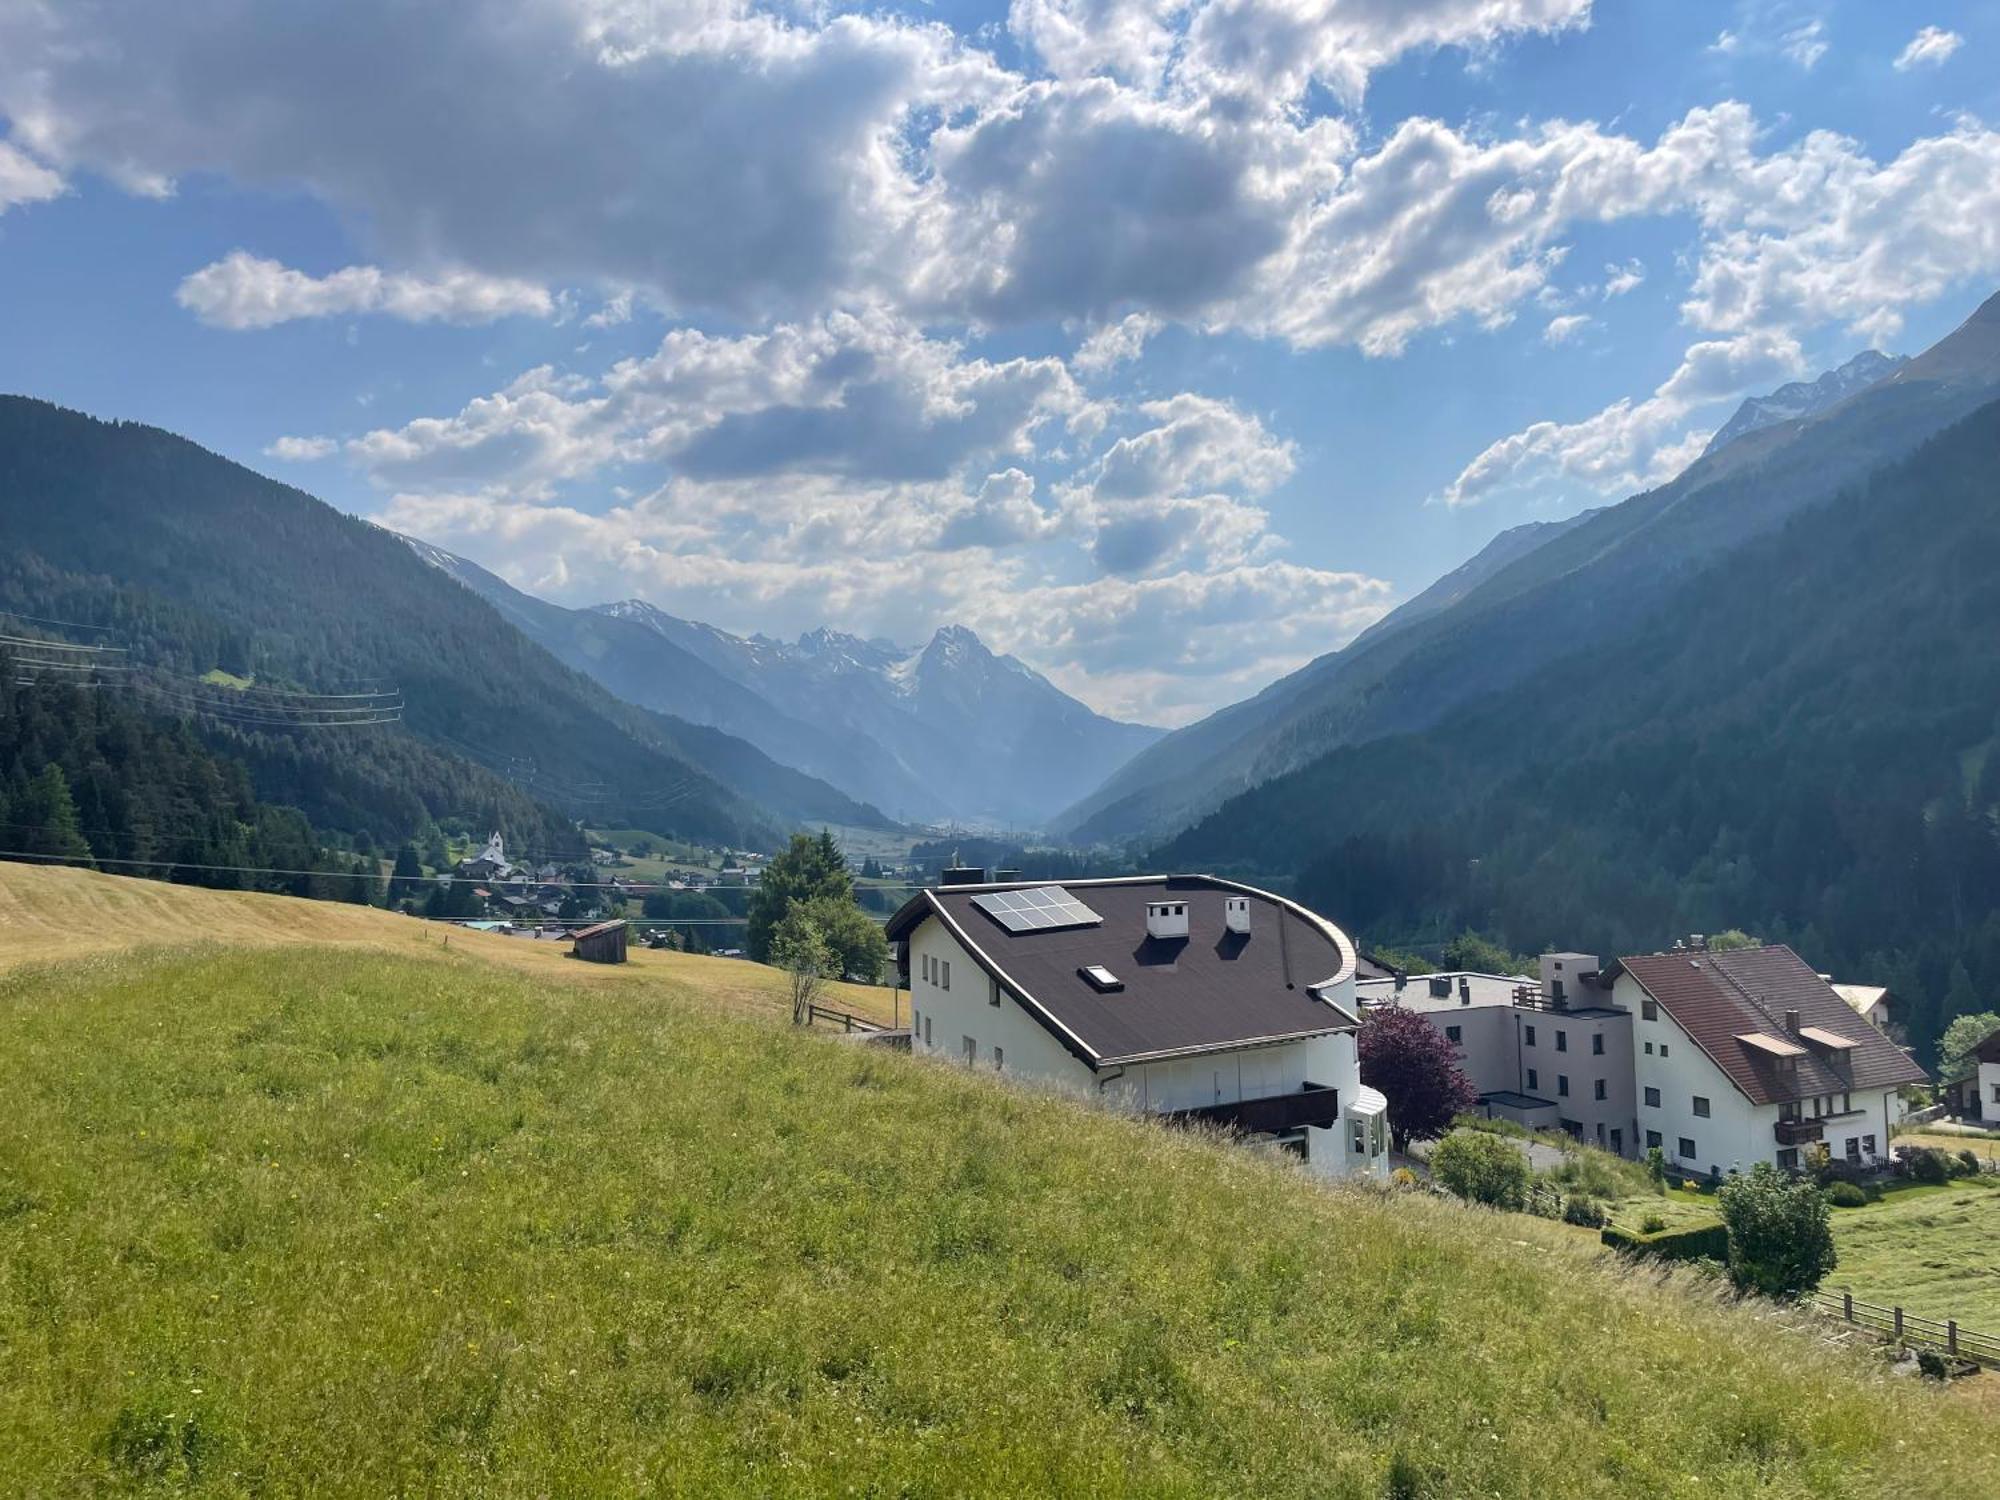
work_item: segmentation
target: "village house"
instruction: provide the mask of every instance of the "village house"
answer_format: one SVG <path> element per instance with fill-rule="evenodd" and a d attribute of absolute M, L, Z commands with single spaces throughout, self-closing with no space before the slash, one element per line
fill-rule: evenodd
<path fill-rule="evenodd" d="M 1126 1109 L 1229 1126 L 1295 1153 L 1317 1174 L 1387 1176 L 1387 1101 L 1360 1083 L 1356 1050 L 1355 949 L 1339 928 L 1296 903 L 1247 886 L 1207 876 L 1151 876 L 1054 884 L 979 882 L 924 890 L 905 904 L 887 924 L 903 981 L 911 990 L 912 1051 L 1017 1076 Z"/>
<path fill-rule="evenodd" d="M 1979 1103 L 1978 1116 L 1988 1122 L 2000 1122 L 2000 1029 L 1996 1029 L 1979 1043 L 1973 1052 L 1977 1065 L 1977 1095 Z"/>
<path fill-rule="evenodd" d="M 1821 977 L 1828 978 L 1831 988 L 1859 1016 L 1900 1046 L 1908 1044 L 1906 1031 L 1896 1017 L 1893 997 L 1886 987 L 1880 986 L 1832 982 L 1829 975 Z"/>
<path fill-rule="evenodd" d="M 1421 1013 L 1455 1046 L 1461 1066 L 1479 1094 L 1479 1112 L 1533 1129 L 1555 1129 L 1623 1157 L 1635 1155 L 1635 1082 L 1630 1014 L 1610 1004 L 1610 988 L 1594 955 L 1554 953 L 1541 956 L 1539 977 L 1462 972 L 1363 979 L 1355 987 L 1362 1006 L 1395 1005 Z"/>
<path fill-rule="evenodd" d="M 494 831 L 480 853 L 459 862 L 456 868 L 458 874 L 479 880 L 505 881 L 514 874 L 514 866 L 506 859 L 501 832 Z"/>
<path fill-rule="evenodd" d="M 1789 947 L 1777 945 L 1711 952 L 1698 939 L 1674 951 L 1622 959 L 1613 984 L 1613 1003 L 1633 1014 L 1641 1139 L 1687 1170 L 1716 1176 L 1761 1162 L 1796 1170 L 1809 1148 L 1824 1146 L 1835 1161 L 1859 1167 L 1886 1160 L 1892 1128 L 1903 1118 L 1902 1089 L 1929 1082 L 1924 1071 L 1847 1003 Z"/>

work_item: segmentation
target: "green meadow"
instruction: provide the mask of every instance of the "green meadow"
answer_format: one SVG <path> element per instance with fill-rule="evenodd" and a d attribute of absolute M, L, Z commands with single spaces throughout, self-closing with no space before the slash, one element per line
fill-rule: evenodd
<path fill-rule="evenodd" d="M 790 1030 L 681 986 L 588 986 L 473 959 L 309 947 L 112 955 L 0 975 L 0 1449 L 8 1492 L 255 1495 L 1032 1494 L 1339 1496 L 1872 1496 L 1973 1491 L 2000 1469 L 2000 1435 L 1934 1389 L 1885 1375 L 1881 1360 L 1827 1346 L 1791 1314 L 1730 1304 L 1703 1280 L 1631 1272 L 1561 1227 L 1409 1195 L 1327 1190 L 1284 1163 L 933 1065 Z"/>

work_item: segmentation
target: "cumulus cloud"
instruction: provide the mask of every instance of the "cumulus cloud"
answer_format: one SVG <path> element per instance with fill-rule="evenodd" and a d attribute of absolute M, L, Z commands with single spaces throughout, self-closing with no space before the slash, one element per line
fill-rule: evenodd
<path fill-rule="evenodd" d="M 1713 431 L 1688 426 L 1693 414 L 1711 403 L 1779 382 L 1798 374 L 1803 362 L 1798 344 L 1782 336 L 1754 333 L 1728 340 L 1704 341 L 1690 347 L 1676 371 L 1642 402 L 1623 399 L 1576 423 L 1541 421 L 1492 444 L 1463 469 L 1439 497 L 1450 506 L 1472 505 L 1503 491 L 1556 482 L 1606 495 L 1645 490 L 1671 479 L 1698 456 Z"/>
<path fill-rule="evenodd" d="M 0 214 L 14 206 L 49 200 L 61 194 L 65 186 L 61 175 L 37 162 L 6 141 L 0 141 Z"/>
<path fill-rule="evenodd" d="M 331 457 L 339 451 L 340 445 L 337 440 L 324 436 L 281 436 L 264 448 L 266 456 L 285 462 L 304 463 L 316 462 Z"/>
<path fill-rule="evenodd" d="M 1079 346 L 1070 362 L 1073 368 L 1086 375 L 1101 376 L 1121 364 L 1137 359 L 1143 352 L 1145 344 L 1162 326 L 1160 320 L 1151 314 L 1139 312 L 1092 330 Z"/>
<path fill-rule="evenodd" d="M 1584 314 L 1568 314 L 1553 318 L 1545 325 L 1542 336 L 1543 342 L 1551 346 L 1557 346 L 1570 342 L 1593 323 L 1593 319 Z"/>
<path fill-rule="evenodd" d="M 517 315 L 550 317 L 556 302 L 545 288 L 524 281 L 489 277 L 461 270 L 431 277 L 386 273 L 375 266 L 350 266 L 320 278 L 240 250 L 185 277 L 176 291 L 176 301 L 210 326 L 236 330 L 266 329 L 289 321 L 374 313 L 410 322 L 482 323 Z"/>
<path fill-rule="evenodd" d="M 1892 66 L 1898 71 L 1908 71 L 1914 68 L 1940 66 L 1952 56 L 1962 44 L 1964 38 L 1957 33 L 1935 26 L 1924 26 L 1913 38 L 1895 60 Z"/>

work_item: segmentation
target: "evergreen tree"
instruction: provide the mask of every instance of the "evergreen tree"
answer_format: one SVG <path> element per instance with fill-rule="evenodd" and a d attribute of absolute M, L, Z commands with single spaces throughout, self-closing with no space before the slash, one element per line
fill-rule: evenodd
<path fill-rule="evenodd" d="M 760 962 L 768 962 L 773 931 L 793 904 L 825 897 L 850 906 L 853 901 L 853 880 L 838 845 L 826 829 L 816 836 L 794 833 L 786 850 L 768 862 L 748 905 L 745 947 L 750 957 Z"/>

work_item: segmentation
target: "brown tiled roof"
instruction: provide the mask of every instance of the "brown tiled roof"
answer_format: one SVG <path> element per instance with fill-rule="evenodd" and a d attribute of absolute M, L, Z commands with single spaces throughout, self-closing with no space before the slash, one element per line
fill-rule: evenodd
<path fill-rule="evenodd" d="M 1763 1104 L 1928 1082 L 1925 1072 L 1855 1012 L 1814 970 L 1787 947 L 1774 945 L 1723 952 L 1686 951 L 1624 958 L 1621 964 L 1753 1103 Z M 1818 1030 L 1847 1038 L 1857 1045 L 1840 1052 L 1811 1046 L 1788 1065 L 1741 1039 L 1755 1033 L 1790 1042 L 1785 1012 L 1797 1010 L 1802 1031 Z"/>
<path fill-rule="evenodd" d="M 1351 975 L 1356 959 L 1352 944 L 1331 924 L 1288 900 L 1209 876 L 1154 876 L 1111 881 L 1067 881 L 1064 888 L 1104 919 L 1098 926 L 1010 933 L 972 900 L 985 891 L 1033 887 L 1051 882 L 938 888 L 918 893 L 887 925 L 891 940 L 905 939 L 927 915 L 942 917 L 981 965 L 1068 1049 L 1094 1068 L 1168 1054 L 1191 1053 L 1353 1029 L 1357 1020 L 1344 1009 L 1316 997 L 1309 987 Z M 1146 904 L 1164 892 L 1189 903 L 1190 937 L 1155 941 L 1146 934 Z M 1225 931 L 1224 896 L 1251 897 L 1251 933 L 1243 939 Z M 1118 992 L 1100 993 L 1078 971 L 1095 963 L 1109 969 L 1124 985 Z"/>

